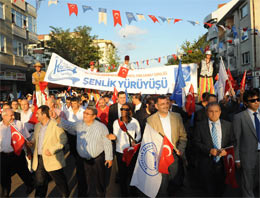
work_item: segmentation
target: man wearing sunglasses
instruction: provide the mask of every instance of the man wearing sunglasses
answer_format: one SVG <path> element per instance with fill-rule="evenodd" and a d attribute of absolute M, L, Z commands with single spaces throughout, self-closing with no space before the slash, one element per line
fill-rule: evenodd
<path fill-rule="evenodd" d="M 248 90 L 244 92 L 243 98 L 244 102 L 247 107 L 247 109 L 239 114 L 235 115 L 233 122 L 234 130 L 234 134 L 236 138 L 235 155 L 236 164 L 237 168 L 241 168 L 241 179 L 242 197 L 254 197 L 254 188 L 257 187 L 257 183 L 259 186 L 259 175 L 260 163 L 259 165 L 260 157 L 260 116 L 259 107 L 260 103 L 259 94 L 259 90 L 255 89 L 251 89 L 253 90 Z"/>

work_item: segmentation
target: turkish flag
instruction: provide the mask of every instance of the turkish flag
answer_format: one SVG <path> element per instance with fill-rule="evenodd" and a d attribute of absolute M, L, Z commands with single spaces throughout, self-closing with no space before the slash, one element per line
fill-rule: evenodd
<path fill-rule="evenodd" d="M 232 75 L 229 68 L 228 69 L 227 71 L 228 77 L 234 90 L 238 90 L 238 86 L 237 83 L 232 76 Z"/>
<path fill-rule="evenodd" d="M 173 56 L 174 60 L 177 60 L 177 56 L 175 54 L 171 55 Z"/>
<path fill-rule="evenodd" d="M 122 25 L 120 13 L 120 11 L 116 10 L 112 10 L 114 21 L 114 28 L 118 23 L 121 27 Z"/>
<path fill-rule="evenodd" d="M 161 61 L 161 57 L 159 57 L 158 60 L 159 64 Z"/>
<path fill-rule="evenodd" d="M 137 61 L 136 63 L 139 68 L 139 62 Z"/>
<path fill-rule="evenodd" d="M 246 70 L 243 75 L 243 77 L 240 84 L 240 89 L 243 89 L 244 91 L 245 87 L 246 75 Z"/>
<path fill-rule="evenodd" d="M 72 90 L 71 89 L 71 86 L 69 86 L 67 90 L 68 91 Z"/>
<path fill-rule="evenodd" d="M 209 26 L 211 28 L 213 25 L 214 24 L 208 23 L 203 23 Z"/>
<path fill-rule="evenodd" d="M 177 22 L 182 21 L 182 19 L 174 19 L 174 24 Z"/>
<path fill-rule="evenodd" d="M 232 44 L 233 41 L 231 40 L 227 40 L 228 43 Z"/>
<path fill-rule="evenodd" d="M 135 146 L 126 148 L 123 150 L 123 154 L 122 161 L 125 162 L 127 167 L 129 166 L 134 155 L 140 147 L 141 143 L 137 144 Z"/>
<path fill-rule="evenodd" d="M 69 12 L 69 16 L 71 16 L 72 13 L 75 13 L 76 17 L 78 14 L 78 9 L 77 4 L 72 4 L 68 3 Z"/>
<path fill-rule="evenodd" d="M 10 123 L 11 133 L 11 144 L 14 150 L 14 153 L 19 156 L 21 153 L 23 146 L 25 142 L 25 139 L 21 133 L 11 124 Z"/>
<path fill-rule="evenodd" d="M 38 106 L 36 105 L 34 105 L 34 111 L 29 121 L 27 122 L 33 124 L 34 124 L 34 125 L 38 123 L 38 119 L 37 119 L 36 115 L 38 108 Z"/>
<path fill-rule="evenodd" d="M 47 89 L 48 82 L 41 81 L 40 83 L 39 81 L 40 90 L 45 97 L 45 100 L 47 100 L 47 94 L 45 92 L 46 87 Z"/>
<path fill-rule="evenodd" d="M 191 84 L 188 95 L 187 94 L 185 108 L 187 113 L 189 114 L 187 115 L 192 115 L 193 112 L 195 112 L 195 102 L 194 89 L 192 84 Z"/>
<path fill-rule="evenodd" d="M 149 65 L 149 60 L 146 60 L 147 65 Z"/>
<path fill-rule="evenodd" d="M 128 73 L 129 69 L 123 66 L 121 67 L 120 68 L 118 74 L 119 77 L 126 78 Z"/>
<path fill-rule="evenodd" d="M 115 104 L 117 100 L 117 98 L 118 92 L 116 88 L 114 86 L 114 92 L 112 98 L 113 103 Z"/>
<path fill-rule="evenodd" d="M 235 176 L 235 169 L 234 152 L 234 147 L 232 146 L 230 147 L 225 149 L 227 153 L 228 154 L 224 157 L 224 161 L 226 173 L 226 177 L 225 182 L 226 184 L 230 184 L 232 187 L 233 188 L 237 188 L 238 186 Z"/>
<path fill-rule="evenodd" d="M 172 154 L 173 150 L 173 146 L 171 142 L 170 142 L 166 136 L 164 136 L 163 143 L 163 145 L 160 159 L 159 164 L 158 171 L 161 173 L 165 174 L 169 174 L 168 169 L 168 168 L 174 161 L 173 152 Z"/>
<path fill-rule="evenodd" d="M 159 23 L 158 19 L 154 16 L 152 15 L 148 15 L 152 20 L 154 23 L 158 22 Z"/>

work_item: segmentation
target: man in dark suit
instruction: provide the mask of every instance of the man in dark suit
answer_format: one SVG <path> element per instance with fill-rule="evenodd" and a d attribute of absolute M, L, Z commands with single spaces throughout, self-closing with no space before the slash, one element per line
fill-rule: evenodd
<path fill-rule="evenodd" d="M 195 132 L 196 134 L 194 140 L 195 145 L 198 149 L 199 155 L 199 170 L 205 191 L 208 193 L 207 196 L 220 196 L 223 194 L 224 190 L 225 173 L 222 156 L 225 156 L 227 153 L 224 148 L 234 145 L 234 138 L 231 123 L 220 119 L 221 109 L 217 102 L 211 102 L 206 107 L 206 111 L 208 119 L 202 121 L 198 123 Z"/>
<path fill-rule="evenodd" d="M 260 118 L 259 113 L 260 115 L 259 106 L 260 105 L 259 92 L 255 89 L 249 90 L 244 92 L 243 100 L 247 107 L 247 109 L 238 114 L 235 115 L 233 121 L 234 129 L 234 133 L 237 143 L 235 149 L 235 156 L 236 164 L 237 168 L 241 168 L 241 177 L 242 197 L 254 197 L 254 187 L 259 186 L 259 173 L 260 167 L 259 163 L 260 159 L 260 124 L 259 122 Z"/>
<path fill-rule="evenodd" d="M 121 117 L 121 113 L 120 109 L 122 105 L 126 103 L 126 95 L 124 91 L 120 91 L 117 96 L 118 98 L 117 97 L 118 102 L 114 104 L 111 105 L 109 110 L 109 114 L 108 127 L 109 133 L 113 133 L 113 124 L 115 120 Z"/>
<path fill-rule="evenodd" d="M 142 108 L 136 112 L 136 114 L 134 116 L 138 121 L 140 125 L 141 131 L 142 136 L 143 136 L 144 130 L 147 120 L 147 118 L 151 115 L 156 112 L 155 103 L 155 98 L 151 97 L 149 97 L 146 101 L 146 108 Z"/>

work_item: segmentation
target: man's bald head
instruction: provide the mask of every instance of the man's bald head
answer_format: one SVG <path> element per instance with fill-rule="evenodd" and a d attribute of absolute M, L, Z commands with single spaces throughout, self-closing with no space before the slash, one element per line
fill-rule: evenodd
<path fill-rule="evenodd" d="M 8 108 L 6 109 L 4 109 L 2 113 L 3 122 L 6 123 L 13 122 L 14 118 L 14 111 L 12 109 Z"/>

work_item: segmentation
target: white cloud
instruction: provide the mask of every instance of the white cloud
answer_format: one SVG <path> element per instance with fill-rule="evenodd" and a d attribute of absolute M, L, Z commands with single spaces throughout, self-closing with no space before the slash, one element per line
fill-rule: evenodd
<path fill-rule="evenodd" d="M 118 33 L 121 36 L 119 37 L 128 38 L 135 38 L 137 36 L 149 33 L 147 31 L 147 30 L 139 28 L 135 26 L 131 25 L 126 25 L 126 26 L 120 29 Z"/>

